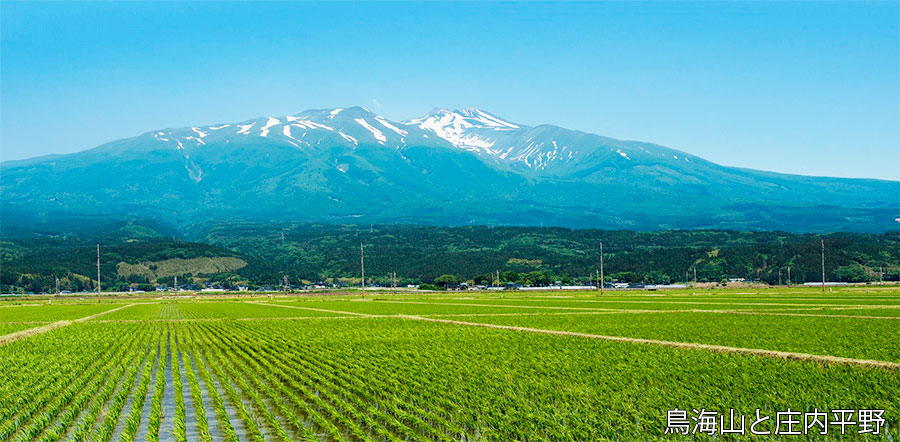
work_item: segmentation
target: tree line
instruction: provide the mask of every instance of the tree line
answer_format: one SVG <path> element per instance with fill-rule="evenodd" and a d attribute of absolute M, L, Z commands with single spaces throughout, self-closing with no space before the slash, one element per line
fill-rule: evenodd
<path fill-rule="evenodd" d="M 435 283 L 443 274 L 457 281 L 489 285 L 500 271 L 499 280 L 525 285 L 586 284 L 596 281 L 602 241 L 605 281 L 663 284 L 687 281 L 720 282 L 730 278 L 743 278 L 773 284 L 798 284 L 821 280 L 821 240 L 825 241 L 825 272 L 828 280 L 852 282 L 900 280 L 900 231 L 881 234 L 837 233 L 823 235 L 776 232 L 750 232 L 707 230 L 687 230 L 648 232 L 525 227 L 383 225 L 289 224 L 238 222 L 197 226 L 190 236 L 174 238 L 129 225 L 118 229 L 103 229 L 102 238 L 86 231 L 59 237 L 39 235 L 0 238 L 0 292 L 53 292 L 58 277 L 64 290 L 91 290 L 96 279 L 96 241 L 101 241 L 101 278 L 106 289 L 150 288 L 175 283 L 172 275 L 151 280 L 134 272 L 125 277 L 118 272 L 119 264 L 137 265 L 175 258 L 232 257 L 246 261 L 246 266 L 233 271 L 211 274 L 197 273 L 197 269 L 184 268 L 178 283 L 205 286 L 280 287 L 285 274 L 292 285 L 316 282 L 358 283 L 360 274 L 359 247 L 365 248 L 367 281 L 381 285 Z"/>

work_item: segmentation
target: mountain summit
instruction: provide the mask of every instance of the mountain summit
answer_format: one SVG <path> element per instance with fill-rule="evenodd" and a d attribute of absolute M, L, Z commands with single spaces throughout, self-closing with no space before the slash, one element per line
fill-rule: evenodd
<path fill-rule="evenodd" d="M 2 199 L 0 207 L 6 213 L 52 214 L 69 213 L 154 217 L 182 225 L 220 219 L 245 219 L 331 221 L 503 224 L 645 229 L 692 228 L 777 229 L 796 231 L 836 230 L 881 231 L 895 227 L 900 182 L 796 176 L 720 166 L 684 152 L 649 143 L 618 140 L 550 125 L 526 126 L 476 108 L 460 110 L 435 109 L 423 117 L 395 122 L 360 107 L 309 110 L 289 116 L 269 116 L 240 122 L 157 130 L 81 152 L 0 164 Z"/>

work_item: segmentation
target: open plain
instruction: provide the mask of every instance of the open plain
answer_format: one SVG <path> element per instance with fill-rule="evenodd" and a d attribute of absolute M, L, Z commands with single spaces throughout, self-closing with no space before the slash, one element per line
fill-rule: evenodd
<path fill-rule="evenodd" d="M 642 440 L 711 437 L 692 428 L 688 436 L 666 434 L 668 410 L 712 410 L 727 417 L 730 411 L 747 416 L 747 428 L 759 409 L 773 417 L 757 428 L 782 432 L 775 419 L 779 411 L 884 409 L 878 434 L 860 434 L 861 425 L 846 427 L 847 439 L 893 440 L 900 436 L 900 292 L 897 288 L 847 287 L 823 293 L 811 288 L 719 290 L 668 292 L 596 292 L 396 293 L 290 296 L 222 297 L 138 297 L 66 299 L 14 300 L 0 310 L 0 440 L 227 440 L 231 441 L 332 440 Z M 833 427 L 826 437 L 811 429 L 800 438 L 836 438 L 841 428 Z M 767 438 L 746 432 L 727 437 Z"/>

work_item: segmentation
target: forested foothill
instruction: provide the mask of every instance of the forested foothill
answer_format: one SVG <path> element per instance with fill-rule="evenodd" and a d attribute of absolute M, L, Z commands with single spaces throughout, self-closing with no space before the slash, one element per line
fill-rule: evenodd
<path fill-rule="evenodd" d="M 707 282 L 728 284 L 728 280 L 737 278 L 768 284 L 799 284 L 821 280 L 822 239 L 825 245 L 825 280 L 859 283 L 900 280 L 900 231 L 877 234 L 849 233 L 811 234 L 694 230 L 648 232 L 505 226 L 475 226 L 445 227 L 397 224 L 387 225 L 233 222 L 208 223 L 176 228 L 162 223 L 139 220 L 99 221 L 95 219 L 69 219 L 54 223 L 5 223 L 0 240 L 0 293 L 54 293 L 58 277 L 60 291 L 95 290 L 98 243 L 100 247 L 101 288 L 106 291 L 171 289 L 175 282 L 184 289 L 221 288 L 281 288 L 287 275 L 288 286 L 323 285 L 359 285 L 361 244 L 365 248 L 367 283 L 377 285 L 399 284 L 435 284 L 436 288 L 463 281 L 473 284 L 512 283 L 535 287 L 556 284 L 589 284 L 596 280 L 602 241 L 605 281 L 653 284 Z"/>

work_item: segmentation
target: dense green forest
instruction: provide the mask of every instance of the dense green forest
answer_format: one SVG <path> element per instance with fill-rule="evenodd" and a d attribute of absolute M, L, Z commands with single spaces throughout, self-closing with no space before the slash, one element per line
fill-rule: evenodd
<path fill-rule="evenodd" d="M 829 280 L 853 282 L 900 280 L 900 231 L 881 234 L 834 233 L 826 235 L 698 230 L 647 232 L 525 227 L 448 227 L 405 225 L 373 225 L 214 223 L 194 226 L 183 235 L 164 225 L 146 221 L 83 221 L 29 226 L 15 223 L 0 234 L 0 292 L 53 292 L 58 277 L 61 290 L 91 290 L 96 284 L 96 245 L 100 243 L 102 287 L 106 290 L 151 289 L 173 285 L 176 275 L 180 285 L 195 288 L 214 286 L 279 287 L 285 274 L 292 285 L 320 282 L 358 283 L 360 244 L 365 248 L 367 280 L 377 284 L 389 284 L 389 275 L 395 271 L 400 284 L 459 281 L 490 282 L 490 274 L 499 270 L 502 281 L 542 286 L 556 282 L 586 284 L 599 266 L 599 248 L 602 241 L 606 281 L 657 283 L 694 281 L 713 283 L 740 277 L 774 284 L 801 283 L 821 280 L 821 239 L 825 241 L 826 275 Z"/>

